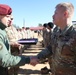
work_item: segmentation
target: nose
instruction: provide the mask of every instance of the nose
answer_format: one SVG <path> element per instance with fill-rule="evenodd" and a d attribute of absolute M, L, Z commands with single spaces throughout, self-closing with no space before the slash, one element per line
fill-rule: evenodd
<path fill-rule="evenodd" d="M 9 16 L 8 20 L 10 21 L 11 19 Z"/>

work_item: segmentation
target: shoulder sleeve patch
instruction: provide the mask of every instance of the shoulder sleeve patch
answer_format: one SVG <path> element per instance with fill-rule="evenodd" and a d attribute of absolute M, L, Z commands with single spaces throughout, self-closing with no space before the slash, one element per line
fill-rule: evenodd
<path fill-rule="evenodd" d="M 0 51 L 3 47 L 3 46 L 0 42 Z"/>

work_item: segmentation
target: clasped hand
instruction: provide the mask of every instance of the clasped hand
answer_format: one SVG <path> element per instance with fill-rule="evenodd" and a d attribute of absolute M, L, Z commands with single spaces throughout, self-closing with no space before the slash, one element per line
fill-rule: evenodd
<path fill-rule="evenodd" d="M 35 56 L 30 56 L 30 64 L 34 66 L 38 64 L 39 63 L 39 59 Z"/>

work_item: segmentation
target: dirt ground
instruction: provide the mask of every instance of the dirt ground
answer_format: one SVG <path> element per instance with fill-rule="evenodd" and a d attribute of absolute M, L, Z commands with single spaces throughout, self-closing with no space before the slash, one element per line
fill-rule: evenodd
<path fill-rule="evenodd" d="M 33 66 L 29 64 L 25 64 L 24 66 L 20 66 L 20 68 L 18 74 L 19 75 L 43 75 L 40 73 L 40 69 L 46 66 L 47 66 L 48 69 L 49 67 L 49 65 L 47 61 L 46 63 L 38 64 L 35 66 Z M 44 49 L 41 44 L 40 42 L 39 42 L 35 45 L 30 45 L 30 47 L 29 47 L 25 50 L 24 51 L 22 55 L 29 56 L 33 55 L 33 56 L 38 54 L 42 49 Z M 42 39 L 42 38 L 38 40 L 41 41 Z M 50 74 L 45 74 L 48 75 Z"/>

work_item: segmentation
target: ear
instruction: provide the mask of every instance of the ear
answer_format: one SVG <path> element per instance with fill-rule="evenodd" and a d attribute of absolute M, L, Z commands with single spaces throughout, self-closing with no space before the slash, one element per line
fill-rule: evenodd
<path fill-rule="evenodd" d="M 68 17 L 69 15 L 68 11 L 65 11 L 64 14 L 65 17 Z"/>

